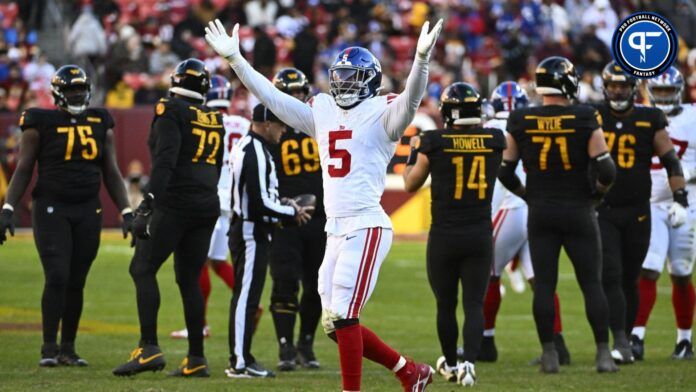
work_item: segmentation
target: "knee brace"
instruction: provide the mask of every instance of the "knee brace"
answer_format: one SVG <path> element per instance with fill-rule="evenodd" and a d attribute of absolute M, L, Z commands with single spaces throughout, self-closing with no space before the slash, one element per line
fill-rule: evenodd
<path fill-rule="evenodd" d="M 273 285 L 271 296 L 271 304 L 280 303 L 288 304 L 297 309 L 298 303 L 299 281 L 295 280 L 274 280 Z"/>

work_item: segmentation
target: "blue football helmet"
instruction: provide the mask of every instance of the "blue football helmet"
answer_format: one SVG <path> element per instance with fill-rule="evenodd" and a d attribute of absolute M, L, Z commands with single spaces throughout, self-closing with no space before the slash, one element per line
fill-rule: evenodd
<path fill-rule="evenodd" d="M 519 86 L 515 81 L 506 81 L 497 86 L 491 95 L 490 103 L 494 110 L 496 118 L 507 118 L 510 112 L 514 110 L 526 107 L 529 105 L 529 99 L 526 91 Z"/>
<path fill-rule="evenodd" d="M 666 115 L 681 107 L 682 98 L 682 94 L 685 84 L 684 78 L 679 70 L 672 65 L 666 72 L 661 75 L 654 78 L 648 79 L 646 83 L 649 99 L 652 105 L 662 110 Z"/>
<path fill-rule="evenodd" d="M 210 87 L 206 96 L 206 106 L 216 108 L 226 109 L 230 106 L 233 93 L 233 90 L 229 81 L 221 75 L 212 75 L 210 82 Z"/>
<path fill-rule="evenodd" d="M 333 64 L 329 70 L 330 92 L 334 98 L 337 105 L 343 108 L 349 108 L 362 101 L 377 95 L 381 89 L 382 73 L 380 62 L 371 52 L 364 48 L 360 47 L 349 47 L 340 52 Z"/>

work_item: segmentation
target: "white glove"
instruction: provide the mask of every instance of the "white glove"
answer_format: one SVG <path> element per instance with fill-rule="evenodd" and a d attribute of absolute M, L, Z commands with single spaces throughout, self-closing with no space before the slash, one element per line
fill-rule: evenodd
<path fill-rule="evenodd" d="M 683 206 L 677 202 L 673 202 L 671 206 L 668 211 L 668 215 L 669 221 L 672 227 L 676 228 L 686 223 L 688 215 L 687 209 Z"/>
<path fill-rule="evenodd" d="M 233 28 L 231 37 L 227 34 L 223 25 L 219 19 L 217 19 L 213 22 L 211 20 L 205 30 L 206 33 L 205 38 L 209 45 L 221 56 L 231 62 L 237 57 L 241 57 L 239 46 L 239 36 L 238 34 L 239 26 L 238 22 Z"/>
<path fill-rule="evenodd" d="M 417 57 L 422 60 L 428 61 L 431 52 L 442 29 L 443 23 L 443 19 L 440 19 L 437 23 L 432 30 L 428 31 L 429 29 L 429 21 L 427 21 L 423 24 L 421 32 L 418 40 L 417 47 Z"/>

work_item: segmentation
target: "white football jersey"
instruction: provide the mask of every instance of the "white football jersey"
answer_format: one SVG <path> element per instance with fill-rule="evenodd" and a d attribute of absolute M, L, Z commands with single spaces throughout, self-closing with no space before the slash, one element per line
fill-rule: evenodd
<path fill-rule="evenodd" d="M 350 110 L 344 110 L 337 106 L 332 96 L 325 94 L 316 95 L 311 103 L 315 127 L 315 136 L 319 148 L 323 182 L 325 208 L 328 219 L 327 232 L 339 235 L 362 228 L 371 227 L 391 228 L 391 222 L 380 203 L 385 186 L 387 166 L 394 154 L 397 142 L 390 139 L 382 123 L 382 118 L 389 103 L 394 96 L 380 96 L 366 100 Z"/>
<path fill-rule="evenodd" d="M 494 215 L 498 209 L 511 209 L 515 208 L 526 207 L 526 203 L 512 192 L 508 190 L 501 184 L 499 180 L 496 180 L 496 184 L 494 191 L 492 206 L 492 214 Z M 484 124 L 484 127 L 495 128 L 502 130 L 507 137 L 506 125 L 507 127 L 507 119 L 494 118 L 488 121 Z M 520 161 L 515 172 L 520 179 L 523 185 L 526 183 L 526 174 Z"/>
<path fill-rule="evenodd" d="M 677 154 L 681 159 L 682 165 L 692 174 L 696 168 L 696 107 L 692 104 L 682 104 L 682 111 L 676 115 L 667 117 L 669 123 L 667 130 L 672 141 Z M 651 203 L 656 204 L 671 203 L 673 199 L 672 192 L 669 184 L 667 172 L 661 164 L 658 157 L 654 156 L 651 173 L 652 184 Z M 688 198 L 690 206 L 696 204 L 696 184 L 687 183 Z"/>
<path fill-rule="evenodd" d="M 224 148 L 223 163 L 218 184 L 218 194 L 220 202 L 220 207 L 222 211 L 231 211 L 232 163 L 233 162 L 232 151 L 234 146 L 241 138 L 247 134 L 251 124 L 249 120 L 243 117 L 235 115 L 229 115 L 225 114 L 223 117 L 223 123 L 225 131 L 224 142 Z"/>

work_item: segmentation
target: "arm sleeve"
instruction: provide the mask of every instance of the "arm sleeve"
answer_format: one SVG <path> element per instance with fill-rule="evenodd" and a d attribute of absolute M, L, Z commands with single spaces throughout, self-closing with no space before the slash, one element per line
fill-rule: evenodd
<path fill-rule="evenodd" d="M 149 186 L 149 193 L 154 194 L 155 200 L 164 193 L 167 187 L 171 176 L 176 166 L 181 142 L 181 134 L 179 129 L 179 125 L 172 117 L 158 117 L 153 124 L 153 131 L 156 135 L 156 143 L 152 159 L 153 161 Z"/>
<path fill-rule="evenodd" d="M 114 137 L 113 131 L 110 127 L 107 131 L 105 143 L 103 163 L 103 180 L 106 188 L 109 194 L 116 205 L 120 212 L 129 206 L 127 194 L 121 173 L 118 167 L 116 156 Z"/>
<path fill-rule="evenodd" d="M 311 107 L 297 99 L 278 90 L 271 82 L 258 72 L 245 60 L 241 58 L 230 64 L 230 65 L 246 88 L 248 89 L 283 122 L 293 128 L 306 133 L 311 137 L 315 137 L 315 129 L 313 116 Z"/>
<path fill-rule="evenodd" d="M 409 74 L 404 91 L 395 98 L 392 102 L 388 104 L 387 109 L 382 119 L 382 124 L 387 133 L 388 137 L 393 141 L 399 140 L 408 125 L 412 122 L 427 87 L 428 75 L 428 61 L 416 59 Z"/>
<path fill-rule="evenodd" d="M 248 207 L 250 216 L 254 217 L 271 216 L 282 218 L 295 217 L 295 208 L 283 205 L 276 199 L 272 197 L 268 190 L 266 180 L 266 173 L 267 167 L 266 156 L 261 145 L 258 141 L 253 141 L 253 148 L 246 153 L 244 158 L 243 169 L 245 171 L 246 185 L 246 190 L 248 198 Z"/>

